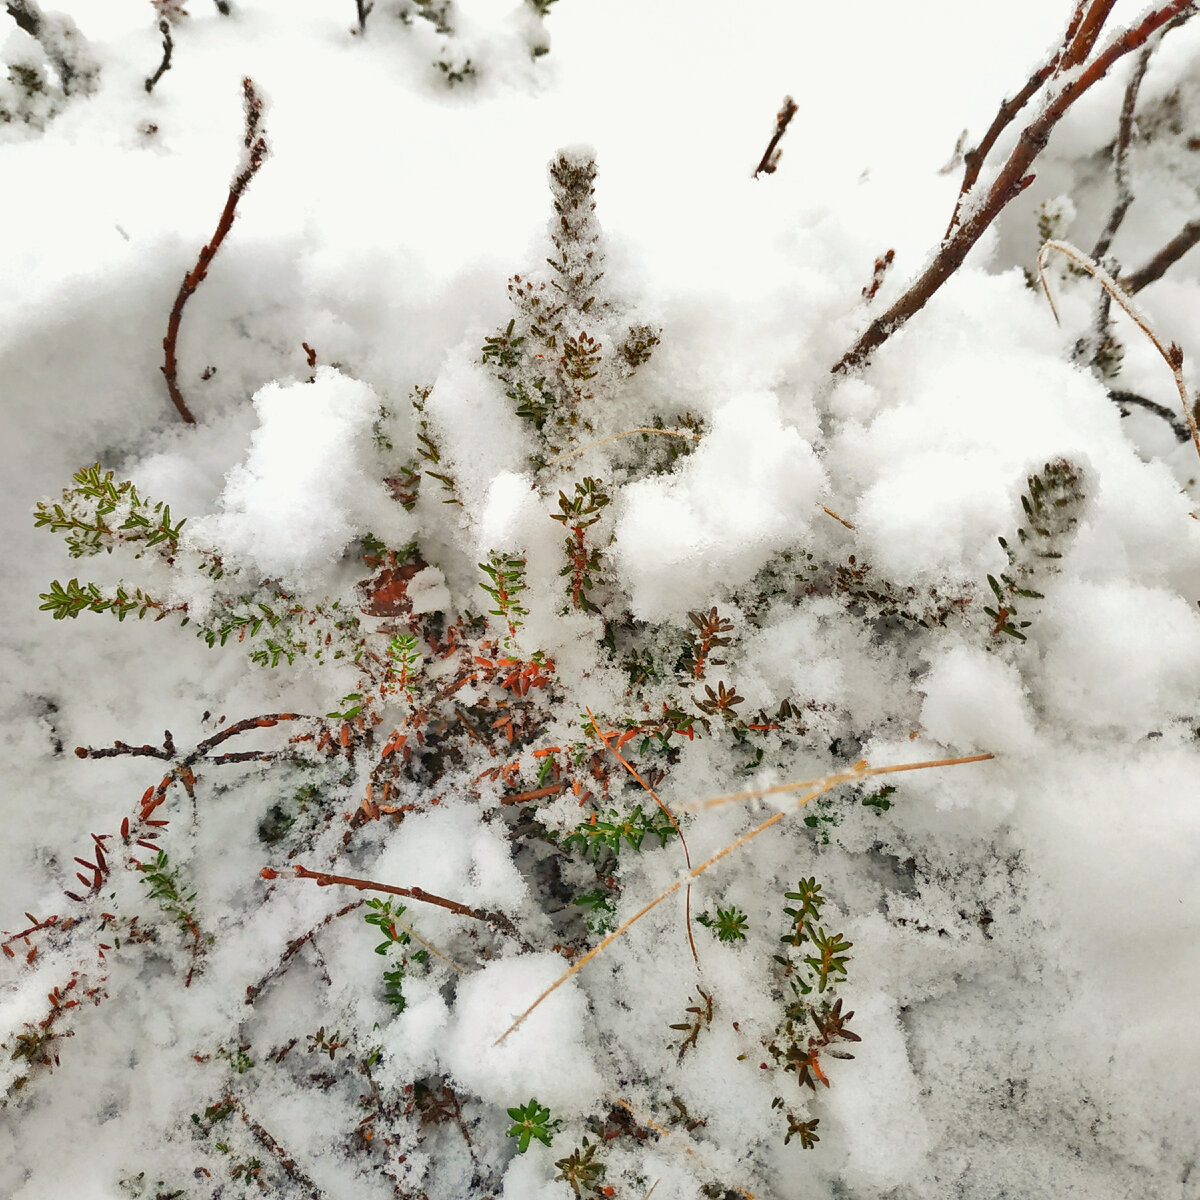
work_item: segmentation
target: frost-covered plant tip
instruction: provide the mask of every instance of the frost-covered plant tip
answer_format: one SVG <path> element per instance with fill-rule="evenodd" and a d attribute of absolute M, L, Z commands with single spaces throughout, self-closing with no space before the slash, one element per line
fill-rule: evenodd
<path fill-rule="evenodd" d="M 298 275 L 249 209 L 283 187 L 308 143 L 294 88 L 276 83 L 268 165 L 263 92 L 243 81 L 244 149 L 214 238 L 166 262 L 151 315 L 135 434 L 71 432 L 21 504 L 30 546 L 25 608 L 48 657 L 17 744 L 38 784 L 23 844 L 39 865 L 1 947 L 0 1108 L 39 1155 L 63 1098 L 97 1144 L 87 1168 L 106 1196 L 465 1200 L 995 1196 L 1185 1194 L 1195 1119 L 1149 1095 L 1182 1080 L 1132 978 L 1170 989 L 1181 885 L 1191 879 L 1198 738 L 1200 542 L 1189 515 L 1196 463 L 1144 461 L 1163 414 L 1121 422 L 1110 392 L 1120 342 L 1122 396 L 1168 388 L 1156 346 L 1185 398 L 1183 352 L 1149 331 L 1117 258 L 1157 242 L 1124 223 L 1153 190 L 1132 117 L 1153 50 L 1195 7 L 1169 2 L 1108 35 L 1109 0 L 1079 0 L 1054 48 L 960 162 L 964 175 L 946 236 L 914 283 L 903 282 L 928 221 L 898 231 L 852 229 L 838 204 L 799 216 L 797 174 L 807 106 L 788 97 L 752 180 L 753 144 L 731 193 L 678 174 L 680 209 L 714 203 L 678 281 L 637 269 L 662 231 L 600 168 L 621 154 L 548 144 L 543 178 L 510 140 L 486 163 L 516 195 L 536 195 L 498 264 L 470 263 L 445 283 L 410 211 L 420 188 L 383 204 L 408 272 L 353 279 L 336 299 L 337 256 L 298 251 Z M 152 4 L 165 42 L 202 58 L 205 43 L 267 27 L 297 39 L 342 38 L 334 66 L 394 80 L 403 54 L 437 69 L 409 80 L 403 130 L 433 140 L 511 90 L 565 87 L 541 60 L 548 14 L 585 48 L 598 20 L 545 0 L 496 15 L 466 0 L 350 0 L 296 32 L 244 5 Z M 1061 119 L 1125 58 L 1137 67 L 1111 147 L 1054 167 L 1055 197 L 1035 190 L 1029 169 Z M 780 260 L 744 295 L 721 271 L 722 203 Z M 97 59 L 178 139 L 183 69 L 147 89 L 109 46 Z M 1025 282 L 1032 234 L 1082 269 L 1054 276 L 1055 314 Z M 19 117 L 21 146 L 85 119 L 75 102 L 52 123 Z M 18 1149 L 0 1151 L 0 1178 L 30 1200 Z M 1091 221 L 1101 231 L 1094 257 L 1057 240 Z M 993 223 L 999 272 L 967 255 Z M 1134 845 L 1146 875 L 1110 903 Z M 1135 319 L 1149 346 L 1098 298 L 1096 279 Z M 260 276 L 265 296 L 246 312 L 237 288 Z M 24 49 L 38 10 L 14 1 Z M 373 106 L 353 109 L 374 138 Z"/>

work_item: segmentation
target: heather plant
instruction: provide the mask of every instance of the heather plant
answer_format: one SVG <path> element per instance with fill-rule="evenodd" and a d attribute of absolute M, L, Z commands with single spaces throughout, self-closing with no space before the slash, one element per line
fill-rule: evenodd
<path fill-rule="evenodd" d="M 227 545 L 251 519 L 231 508 L 187 518 L 97 462 L 33 515 L 97 576 L 51 581 L 41 606 L 55 621 L 116 615 L 111 637 L 131 636 L 129 616 L 189 625 L 227 672 L 238 650 L 261 672 L 236 697 L 270 681 L 288 705 L 248 716 L 205 713 L 195 740 L 78 746 L 80 760 L 151 760 L 146 789 L 85 846 L 63 907 L 3 939 L 4 954 L 27 971 L 4 1048 L 3 1103 L 15 1109 L 98 1023 L 87 1013 L 143 973 L 159 989 L 164 961 L 185 989 L 244 979 L 244 994 L 217 997 L 193 1056 L 195 1110 L 169 1133 L 162 1158 L 187 1163 L 198 1194 L 326 1194 L 316 1176 L 334 1160 L 392 1196 L 493 1196 L 533 1179 L 565 1196 L 646 1195 L 669 1155 L 700 1195 L 764 1195 L 781 1179 L 779 1143 L 815 1153 L 834 1144 L 824 1089 L 872 1090 L 876 1033 L 893 1036 L 863 945 L 904 956 L 944 934 L 963 980 L 995 951 L 1018 974 L 1001 903 L 1023 887 L 1018 863 L 964 832 L 959 794 L 898 788 L 880 776 L 987 761 L 987 748 L 948 758 L 961 725 L 932 736 L 919 689 L 949 659 L 1043 687 L 1036 656 L 1011 644 L 1056 626 L 1054 587 L 1094 489 L 1090 471 L 1059 457 L 1029 476 L 1016 532 L 989 529 L 990 571 L 913 570 L 822 501 L 854 516 L 776 404 L 695 415 L 651 379 L 678 330 L 649 322 L 610 288 L 592 152 L 563 149 L 549 163 L 551 222 L 544 268 L 510 278 L 505 314 L 496 314 L 403 402 L 307 355 L 308 381 L 286 385 L 289 422 L 310 402 L 340 413 L 351 385 L 360 409 L 335 469 L 354 480 L 342 541 L 291 563 L 272 533 Z M 1098 77 L 1093 49 L 1108 8 L 1081 3 L 1057 53 L 966 159 L 962 196 L 930 272 L 890 301 L 892 250 L 880 256 L 861 298 L 867 327 L 835 369 L 858 371 L 941 285 L 1024 182 L 1030 147 Z M 452 3 L 357 4 L 358 34 L 367 38 L 386 13 L 450 41 L 457 35 Z M 761 444 L 773 436 L 792 453 L 776 494 L 807 469 L 809 482 L 765 515 L 752 513 Z M 991 182 L 980 173 L 1003 131 L 1042 85 L 1049 104 Z M 203 279 L 223 232 L 184 280 L 164 341 L 167 392 L 186 421 L 173 352 L 183 304 Z M 246 152 L 221 228 L 265 157 L 257 95 L 247 80 Z M 863 433 L 818 395 L 811 436 L 823 453 Z M 163 1164 L 121 1177 L 128 1195 L 191 1195 Z M 297 1142 L 282 1096 L 323 1115 L 313 1148 Z M 788 98 L 756 176 L 782 170 L 778 144 L 798 109 Z M 319 521 L 334 521 L 342 494 L 308 479 Z M 237 785 L 247 807 L 243 845 L 221 799 Z M 1130 53 L 1161 27 L 1168 4 L 1123 37 Z M 707 537 L 728 553 L 713 571 L 693 569 Z M 1066 202 L 1042 208 L 1046 238 L 1066 228 Z M 437 67 L 462 83 L 471 64 L 447 56 Z M 995 735 L 1019 747 L 1024 731 L 1013 717 Z M 296 448 L 264 419 L 260 440 Z M 554 0 L 527 0 L 539 23 Z M 964 707 L 952 676 L 945 708 Z"/>

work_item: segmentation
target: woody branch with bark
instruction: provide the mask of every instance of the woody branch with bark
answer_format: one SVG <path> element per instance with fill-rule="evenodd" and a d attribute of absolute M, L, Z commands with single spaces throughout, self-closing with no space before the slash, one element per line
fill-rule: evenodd
<path fill-rule="evenodd" d="M 1055 128 L 1072 106 L 1122 59 L 1142 47 L 1157 34 L 1194 16 L 1200 5 L 1196 0 L 1172 0 L 1151 10 L 1138 22 L 1120 31 L 1096 49 L 1117 0 L 1078 0 L 1060 44 L 1013 97 L 1003 103 L 979 144 L 966 154 L 963 180 L 947 231 L 928 265 L 886 312 L 871 322 L 831 370 L 838 374 L 867 364 L 872 354 L 911 318 L 922 309 L 963 263 L 968 253 L 1005 208 L 1034 181 L 1030 168 L 1047 144 Z M 986 171 L 987 163 L 1001 136 L 1036 97 L 1039 103 L 1006 158 L 994 171 Z"/>

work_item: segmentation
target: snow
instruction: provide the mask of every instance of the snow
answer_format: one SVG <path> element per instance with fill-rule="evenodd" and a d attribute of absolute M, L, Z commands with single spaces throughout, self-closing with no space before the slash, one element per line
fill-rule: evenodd
<path fill-rule="evenodd" d="M 567 1156 L 595 1147 L 591 1196 L 693 1196 L 1198 1198 L 1195 995 L 1200 983 L 1200 469 L 1193 445 L 1143 408 L 1124 418 L 1107 393 L 1127 389 L 1182 416 L 1170 370 L 1115 305 L 1120 374 L 1088 368 L 1097 285 L 1051 260 L 1057 321 L 1031 281 L 1041 216 L 1086 249 L 1113 204 L 1111 145 L 1131 63 L 1123 61 L 1056 129 L 1034 179 L 925 308 L 852 373 L 829 369 L 929 260 L 955 203 L 962 165 L 943 170 L 965 125 L 967 148 L 1058 39 L 1072 5 L 1012 0 L 999 20 L 953 1 L 825 7 L 663 0 L 441 1 L 377 0 L 360 32 L 352 0 L 234 0 L 232 5 L 60 0 L 39 41 L 0 13 L 0 395 L 6 416 L 0 774 L 0 1107 L 0 1193 L 17 1197 L 564 1197 Z M 1200 20 L 1166 37 L 1147 70 L 1128 160 L 1135 200 L 1109 252 L 1119 279 L 1196 216 Z M 269 154 L 181 320 L 178 381 L 197 423 L 180 421 L 162 378 L 167 317 L 240 169 L 245 76 L 263 97 Z M 1200 351 L 1200 266 L 1190 255 L 1136 299 L 1162 339 L 1182 346 L 1189 381 Z M 146 617 L 44 612 L 51 582 L 147 598 Z M 76 558 L 31 517 L 56 505 L 103 523 L 98 554 Z M 596 185 L 569 223 L 553 209 L 547 166 L 563 154 Z M 553 1141 L 518 1152 L 509 1110 L 534 1100 L 552 1109 Z M 137 487 L 107 512 L 71 484 L 92 463 Z M 774 173 L 751 178 L 785 94 L 799 105 Z M 177 529 L 152 543 L 115 529 L 161 501 Z M 817 981 L 825 937 L 850 941 L 845 968 Z M 809 789 L 755 793 L 843 771 L 841 785 L 796 806 Z M 484 355 L 512 320 L 521 342 L 506 366 Z M 167 8 L 173 63 L 149 93 Z M 742 913 L 744 938 L 719 941 L 719 912 Z M 810 878 L 822 889 L 806 925 L 795 913 Z M 1139 19 L 1139 4 L 1118 0 L 1108 29 Z M 503 596 L 479 565 L 509 563 Z M 896 253 L 873 299 L 872 263 Z M 506 290 L 518 273 L 538 306 Z"/>

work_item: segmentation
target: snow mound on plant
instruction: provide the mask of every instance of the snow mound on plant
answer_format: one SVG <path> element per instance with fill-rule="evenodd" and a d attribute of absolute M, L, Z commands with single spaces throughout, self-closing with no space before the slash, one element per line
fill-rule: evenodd
<path fill-rule="evenodd" d="M 662 620 L 705 603 L 718 587 L 735 586 L 751 579 L 771 555 L 803 537 L 826 479 L 811 446 L 781 416 L 778 398 L 762 391 L 737 397 L 717 408 L 711 431 L 677 474 L 632 483 L 624 492 L 623 512 L 617 524 L 613 554 L 632 599 L 632 610 L 640 620 Z"/>
<path fill-rule="evenodd" d="M 312 382 L 271 382 L 253 397 L 260 424 L 252 435 L 246 461 L 229 472 L 216 514 L 192 524 L 192 537 L 220 546 L 229 557 L 267 577 L 300 584 L 320 567 L 333 563 L 355 538 L 368 531 L 401 545 L 411 533 L 403 510 L 367 470 L 373 453 L 372 426 L 380 412 L 380 400 L 370 386 L 330 368 L 318 368 Z"/>
<path fill-rule="evenodd" d="M 957 645 L 936 660 L 920 686 L 926 697 L 922 712 L 922 724 L 926 732 L 948 747 L 964 752 L 985 750 L 999 753 L 1026 754 L 1033 748 L 1034 734 L 1029 707 L 1019 672 L 986 650 Z"/>
<path fill-rule="evenodd" d="M 442 1057 L 458 1081 L 484 1100 L 504 1107 L 524 1103 L 533 1096 L 558 1116 L 582 1115 L 592 1111 L 605 1087 L 587 1046 L 588 1013 L 586 1000 L 573 978 L 552 994 L 499 1045 L 494 1044 L 515 1018 L 564 972 L 564 959 L 548 952 L 495 961 L 460 982 Z"/>

